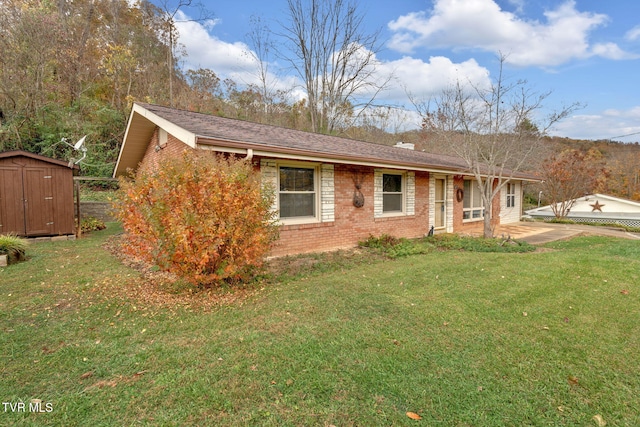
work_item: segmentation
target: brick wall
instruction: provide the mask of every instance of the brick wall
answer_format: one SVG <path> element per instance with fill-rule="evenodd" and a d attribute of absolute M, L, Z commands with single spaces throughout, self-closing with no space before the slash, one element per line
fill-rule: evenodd
<path fill-rule="evenodd" d="M 115 221 L 112 210 L 112 204 L 109 202 L 102 202 L 82 201 L 81 199 L 80 206 L 80 214 L 82 219 L 90 217 L 96 218 L 101 220 L 105 222 L 110 222 Z M 74 215 L 77 211 L 77 204 L 74 203 Z"/>
<path fill-rule="evenodd" d="M 418 172 L 411 174 L 411 179 L 415 179 L 415 199 L 409 203 L 415 214 L 390 217 L 374 217 L 374 168 L 334 165 L 334 221 L 299 225 L 286 225 L 281 227 L 280 238 L 273 248 L 272 254 L 277 256 L 291 254 L 353 247 L 370 235 L 378 236 L 384 233 L 398 237 L 414 238 L 424 236 L 429 231 L 428 214 L 429 175 L 425 172 Z M 353 203 L 355 189 L 354 178 L 361 178 L 361 191 L 364 196 L 364 206 L 357 208 Z"/>
<path fill-rule="evenodd" d="M 150 168 L 150 169 L 154 169 L 157 165 L 160 159 L 167 157 L 167 156 L 176 157 L 180 156 L 184 150 L 193 149 L 170 134 L 166 134 L 166 143 L 159 144 L 159 130 L 157 127 L 146 150 L 144 157 L 140 164 L 139 170 Z M 161 145 L 161 148 L 155 148 Z"/>
<path fill-rule="evenodd" d="M 429 214 L 429 195 L 430 187 L 429 172 L 406 172 L 404 182 L 411 182 L 411 190 L 406 191 L 405 203 L 405 214 L 397 216 L 381 216 L 381 198 L 374 199 L 376 184 L 380 187 L 381 171 L 372 167 L 324 164 L 319 167 L 320 190 L 322 194 L 321 207 L 321 222 L 307 224 L 283 225 L 280 230 L 280 238 L 274 245 L 270 255 L 276 256 L 353 247 L 371 235 L 377 236 L 388 234 L 396 237 L 415 238 L 426 235 L 431 225 Z M 160 131 L 156 130 L 148 146 L 140 168 L 155 168 L 160 159 L 166 156 L 177 156 L 190 147 L 170 135 L 160 135 Z M 447 212 L 453 212 L 453 221 L 447 223 L 447 229 L 456 232 L 482 231 L 483 221 L 463 222 L 463 203 L 455 200 L 455 188 L 463 188 L 463 176 L 448 177 Z M 275 159 L 254 158 L 253 165 L 264 174 L 262 179 L 275 180 Z M 355 181 L 361 182 L 361 190 L 365 201 L 363 207 L 355 207 L 353 203 L 355 188 Z M 501 195 L 497 194 L 494 206 L 494 222 L 499 221 Z M 155 148 L 160 144 L 162 148 Z"/>

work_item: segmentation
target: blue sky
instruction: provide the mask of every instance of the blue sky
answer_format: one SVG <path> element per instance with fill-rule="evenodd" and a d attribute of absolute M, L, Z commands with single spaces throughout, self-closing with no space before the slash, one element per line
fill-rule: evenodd
<path fill-rule="evenodd" d="M 380 73 L 394 71 L 395 79 L 380 100 L 411 109 L 406 93 L 425 99 L 436 94 L 458 77 L 480 84 L 496 77 L 499 51 L 507 55 L 506 74 L 510 79 L 526 79 L 530 88 L 538 92 L 552 92 L 544 103 L 549 112 L 578 101 L 586 106 L 552 129 L 551 135 L 584 139 L 614 139 L 626 142 L 640 141 L 640 0 L 396 0 L 390 1 L 360 0 L 360 9 L 364 16 L 365 32 L 380 30 L 384 48 L 377 55 Z M 182 68 L 209 68 L 222 77 L 230 77 L 239 82 L 255 82 L 255 65 L 246 53 L 250 48 L 247 35 L 251 31 L 250 18 L 256 15 L 274 30 L 278 30 L 281 22 L 286 21 L 287 0 L 247 0 L 225 1 L 201 0 L 214 19 L 206 22 L 179 22 L 180 40 L 188 55 L 182 59 Z M 296 84 L 296 76 L 275 61 L 270 67 L 282 88 Z M 183 20 L 197 17 L 198 11 L 186 8 L 177 18 Z M 417 126 L 416 116 L 409 115 L 405 118 L 407 127 Z"/>

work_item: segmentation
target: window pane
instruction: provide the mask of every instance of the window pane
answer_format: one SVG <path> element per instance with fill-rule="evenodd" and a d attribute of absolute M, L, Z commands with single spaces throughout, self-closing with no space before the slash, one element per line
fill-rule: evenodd
<path fill-rule="evenodd" d="M 314 192 L 314 169 L 304 168 L 284 167 L 280 167 L 280 191 L 307 191 Z"/>
<path fill-rule="evenodd" d="M 471 181 L 467 180 L 464 181 L 463 189 L 464 193 L 463 202 L 463 208 L 470 208 L 471 206 L 471 196 L 472 198 L 471 191 Z"/>
<path fill-rule="evenodd" d="M 402 175 L 383 174 L 383 192 L 402 192 Z"/>
<path fill-rule="evenodd" d="M 435 199 L 436 201 L 440 201 L 445 200 L 445 180 L 441 179 L 436 179 L 435 182 Z"/>
<path fill-rule="evenodd" d="M 280 193 L 280 218 L 304 217 L 308 216 L 312 218 L 315 214 L 315 193 Z"/>
<path fill-rule="evenodd" d="M 383 212 L 402 212 L 402 194 L 383 194 Z"/>
<path fill-rule="evenodd" d="M 479 186 L 474 181 L 473 190 L 473 202 L 472 200 L 473 207 L 478 207 L 482 206 L 481 192 L 480 191 Z"/>

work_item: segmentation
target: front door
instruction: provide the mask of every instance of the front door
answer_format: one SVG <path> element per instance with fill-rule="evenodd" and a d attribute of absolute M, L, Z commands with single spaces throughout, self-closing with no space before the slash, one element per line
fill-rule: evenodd
<path fill-rule="evenodd" d="M 446 179 L 435 178 L 435 223 L 434 225 L 436 229 L 440 229 L 445 228 L 446 224 Z"/>

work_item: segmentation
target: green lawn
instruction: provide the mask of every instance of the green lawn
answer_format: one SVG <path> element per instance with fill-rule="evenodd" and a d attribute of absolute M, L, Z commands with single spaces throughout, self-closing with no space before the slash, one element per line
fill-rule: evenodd
<path fill-rule="evenodd" d="M 3 403 L 0 425 L 69 426 L 158 425 L 379 426 L 550 426 L 640 426 L 640 242 L 589 236 L 552 244 L 537 252 L 504 254 L 440 251 L 388 260 L 365 254 L 314 258 L 314 266 L 300 274 L 268 278 L 235 294 L 218 295 L 222 304 L 207 304 L 210 293 L 189 295 L 179 286 L 148 290 L 137 271 L 123 265 L 101 246 L 108 236 L 119 230 L 113 226 L 77 241 L 32 244 L 28 249 L 29 261 L 0 269 L 0 397 Z M 42 400 L 42 414 L 28 411 L 34 399 Z M 418 413 L 423 419 L 411 420 L 405 413 Z M 11 412 L 22 401 L 26 411 Z"/>

